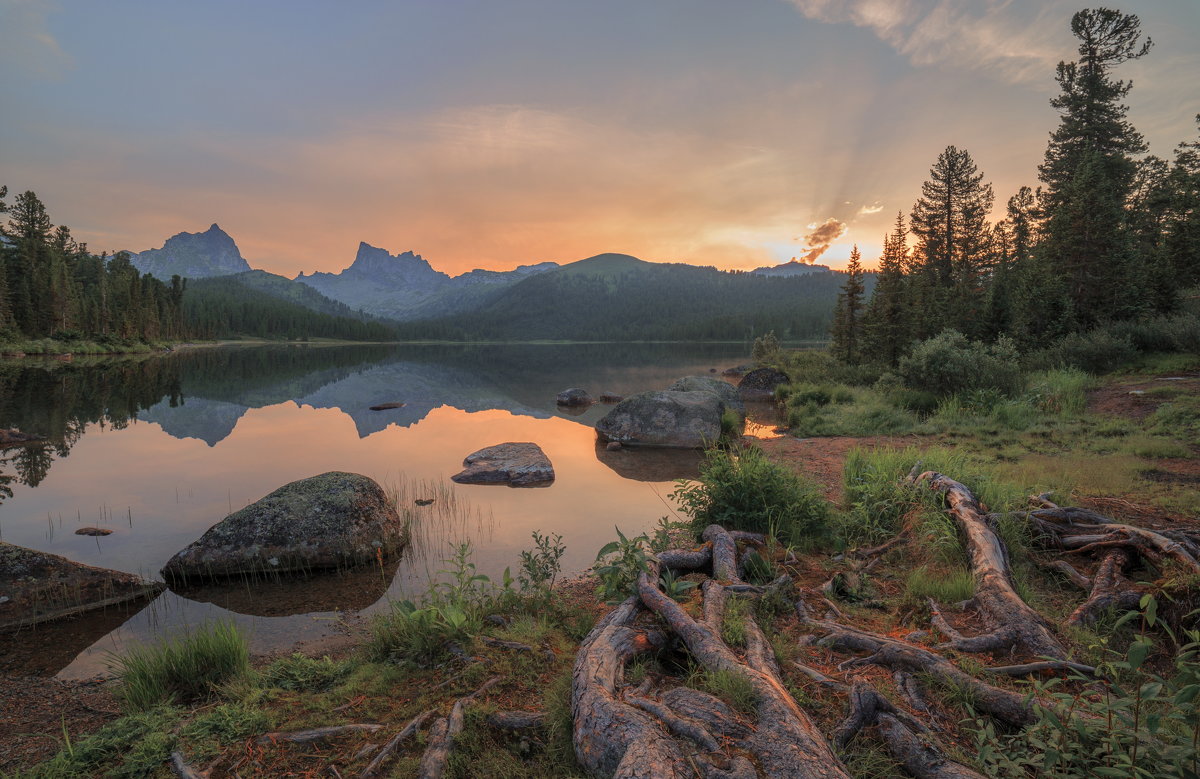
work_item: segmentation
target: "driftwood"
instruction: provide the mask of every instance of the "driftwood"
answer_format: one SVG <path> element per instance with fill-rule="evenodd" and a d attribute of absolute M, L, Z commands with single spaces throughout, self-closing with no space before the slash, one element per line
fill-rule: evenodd
<path fill-rule="evenodd" d="M 270 732 L 258 738 L 259 744 L 282 742 L 301 744 L 317 743 L 353 732 L 372 732 L 382 729 L 383 725 L 362 723 L 337 726 L 331 726 L 292 732 Z"/>
<path fill-rule="evenodd" d="M 429 717 L 434 714 L 434 710 L 426 710 L 415 717 L 385 745 L 360 775 L 360 779 L 369 779 L 379 775 L 384 765 L 391 757 L 400 744 L 415 734 Z"/>
<path fill-rule="evenodd" d="M 431 728 L 428 744 L 422 756 L 417 776 L 421 779 L 439 779 L 444 774 L 450 754 L 454 747 L 456 739 L 463 729 L 465 708 L 479 696 L 501 681 L 503 677 L 496 676 L 490 679 L 473 693 L 456 701 L 448 717 L 438 719 Z"/>
<path fill-rule="evenodd" d="M 1035 656 L 1065 659 L 1066 652 L 1043 618 L 1016 594 L 1011 578 L 1007 554 L 1002 542 L 992 528 L 981 505 L 971 492 L 962 484 L 941 474 L 930 471 L 916 477 L 915 482 L 928 482 L 929 487 L 944 494 L 951 513 L 962 532 L 975 583 L 974 604 L 989 625 L 990 632 L 980 636 L 964 637 L 951 630 L 949 646 L 959 650 L 970 652 L 984 652 L 1018 647 Z M 938 626 L 941 631 L 945 625 L 944 621 Z"/>

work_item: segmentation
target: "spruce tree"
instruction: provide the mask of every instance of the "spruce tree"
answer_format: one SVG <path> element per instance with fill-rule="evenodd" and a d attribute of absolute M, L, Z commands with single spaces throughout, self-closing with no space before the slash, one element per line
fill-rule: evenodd
<path fill-rule="evenodd" d="M 853 365 L 859 363 L 861 356 L 861 337 L 863 309 L 864 281 L 864 273 L 860 261 L 861 257 L 857 245 L 853 246 L 847 270 L 847 276 L 838 297 L 833 319 L 831 337 L 831 349 L 836 357 L 847 364 Z"/>
<path fill-rule="evenodd" d="M 913 207 L 910 223 L 916 242 L 914 261 L 917 267 L 915 297 L 924 314 L 918 322 L 917 335 L 922 338 L 933 335 L 947 327 L 952 327 L 970 335 L 977 334 L 983 299 L 983 281 L 990 262 L 990 227 L 986 220 L 994 201 L 991 185 L 983 182 L 983 176 L 967 151 L 949 145 L 940 155 L 930 171 L 930 178 L 922 186 L 922 195 Z"/>
<path fill-rule="evenodd" d="M 906 242 L 907 231 L 905 227 L 903 214 L 898 212 L 893 232 L 884 238 L 884 246 L 878 269 L 876 284 L 863 316 L 863 340 L 866 352 L 885 364 L 894 367 L 903 353 L 909 340 L 910 323 L 906 273 L 909 258 Z"/>
<path fill-rule="evenodd" d="M 1137 171 L 1132 157 L 1147 149 L 1141 136 L 1125 118 L 1127 107 L 1121 103 L 1133 85 L 1111 77 L 1113 67 L 1146 54 L 1152 42 L 1142 41 L 1139 17 L 1104 8 L 1081 10 L 1072 17 L 1071 30 L 1079 40 L 1078 61 L 1058 64 L 1056 78 L 1062 92 L 1050 102 L 1062 114 L 1059 126 L 1054 131 L 1038 176 L 1044 184 L 1040 206 L 1045 218 L 1044 239 L 1038 247 L 1057 274 L 1065 278 L 1075 318 L 1084 328 L 1109 317 L 1129 317 L 1144 308 L 1142 260 L 1126 232 L 1126 206 Z"/>

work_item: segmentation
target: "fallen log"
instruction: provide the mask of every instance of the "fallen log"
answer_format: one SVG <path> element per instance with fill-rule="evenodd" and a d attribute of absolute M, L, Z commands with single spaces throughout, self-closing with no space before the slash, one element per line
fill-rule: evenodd
<path fill-rule="evenodd" d="M 419 779 L 439 779 L 444 773 L 456 740 L 463 728 L 465 708 L 479 696 L 500 682 L 504 677 L 497 676 L 490 679 L 474 692 L 456 701 L 448 717 L 438 719 L 431 728 L 428 744 L 420 762 L 417 775 Z"/>
<path fill-rule="evenodd" d="M 399 745 L 416 733 L 428 718 L 435 714 L 433 709 L 420 713 L 415 717 L 388 742 L 363 771 L 360 775 L 360 779 L 370 779 L 377 776 Z"/>
<path fill-rule="evenodd" d="M 260 744 L 275 743 L 280 741 L 299 744 L 317 743 L 349 733 L 358 732 L 372 732 L 382 729 L 383 725 L 375 724 L 346 724 L 348 725 L 321 727 L 313 729 L 291 732 L 272 732 L 259 737 L 257 741 Z"/>
<path fill-rule="evenodd" d="M 1035 656 L 1065 659 L 1066 651 L 1040 615 L 1020 598 L 1012 583 L 1006 550 L 986 518 L 986 513 L 970 490 L 960 483 L 936 472 L 928 471 L 915 478 L 915 483 L 927 481 L 931 489 L 942 493 L 963 535 L 975 584 L 974 604 L 990 626 L 991 632 L 978 636 L 951 635 L 950 646 L 961 651 L 982 652 L 1018 647 Z"/>

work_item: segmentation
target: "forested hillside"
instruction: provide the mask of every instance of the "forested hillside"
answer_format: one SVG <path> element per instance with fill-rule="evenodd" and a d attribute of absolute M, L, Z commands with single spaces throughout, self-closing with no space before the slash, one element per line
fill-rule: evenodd
<path fill-rule="evenodd" d="M 400 337 L 487 340 L 714 340 L 753 337 L 772 330 L 783 339 L 825 338 L 842 274 L 819 273 L 793 278 L 774 278 L 678 264 L 655 264 L 622 255 L 601 255 L 526 279 L 496 295 L 472 312 L 400 325 Z"/>

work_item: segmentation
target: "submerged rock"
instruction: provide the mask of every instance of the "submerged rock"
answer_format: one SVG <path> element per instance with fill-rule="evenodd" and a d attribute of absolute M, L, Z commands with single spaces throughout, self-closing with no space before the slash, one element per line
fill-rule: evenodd
<path fill-rule="evenodd" d="M 781 371 L 771 368 L 758 368 L 747 373 L 742 379 L 738 386 L 738 394 L 744 401 L 773 401 L 775 388 L 790 381 L 789 377 Z"/>
<path fill-rule="evenodd" d="M 403 402 L 387 402 L 370 406 L 368 410 L 376 411 L 389 410 L 403 408 L 407 405 Z"/>
<path fill-rule="evenodd" d="M 101 528 L 89 526 L 79 528 L 74 531 L 76 535 L 97 536 L 106 536 L 112 534 L 113 530 L 106 528 Z"/>
<path fill-rule="evenodd" d="M 95 609 L 133 601 L 155 594 L 163 588 L 161 584 L 149 582 L 133 574 L 81 564 L 59 556 L 0 542 L 0 594 L 4 599 L 0 604 L 0 629 L 14 628 L 71 616 Z"/>
<path fill-rule="evenodd" d="M 700 448 L 716 442 L 721 434 L 721 416 L 729 405 L 712 391 L 667 391 L 644 392 L 629 396 L 619 403 L 595 425 L 595 429 L 604 441 L 613 441 L 629 446 L 652 446 L 678 448 Z"/>
<path fill-rule="evenodd" d="M 617 403 L 623 400 L 623 396 L 619 394 L 610 392 L 605 392 L 600 394 L 599 399 L 601 403 Z"/>
<path fill-rule="evenodd" d="M 479 450 L 467 456 L 463 462 L 466 467 L 463 471 L 451 477 L 453 481 L 466 484 L 507 484 L 513 487 L 548 486 L 555 478 L 553 467 L 549 459 L 537 444 L 526 442 L 508 442 Z"/>
<path fill-rule="evenodd" d="M 564 406 L 582 406 L 591 405 L 594 401 L 586 390 L 579 388 L 570 388 L 558 393 L 556 400 L 557 405 Z"/>
<path fill-rule="evenodd" d="M 343 472 L 330 472 L 287 484 L 258 501 L 231 514 L 208 530 L 202 537 L 172 557 L 162 570 L 163 577 L 173 581 L 202 580 L 240 575 L 252 576 L 267 572 L 306 571 L 348 567 L 391 555 L 407 544 L 408 530 L 381 486 L 366 476 Z"/>
<path fill-rule="evenodd" d="M 708 376 L 689 376 L 678 379 L 667 388 L 670 391 L 704 391 L 716 394 L 726 405 L 744 416 L 745 412 L 745 407 L 738 393 L 738 389 L 728 382 Z"/>

